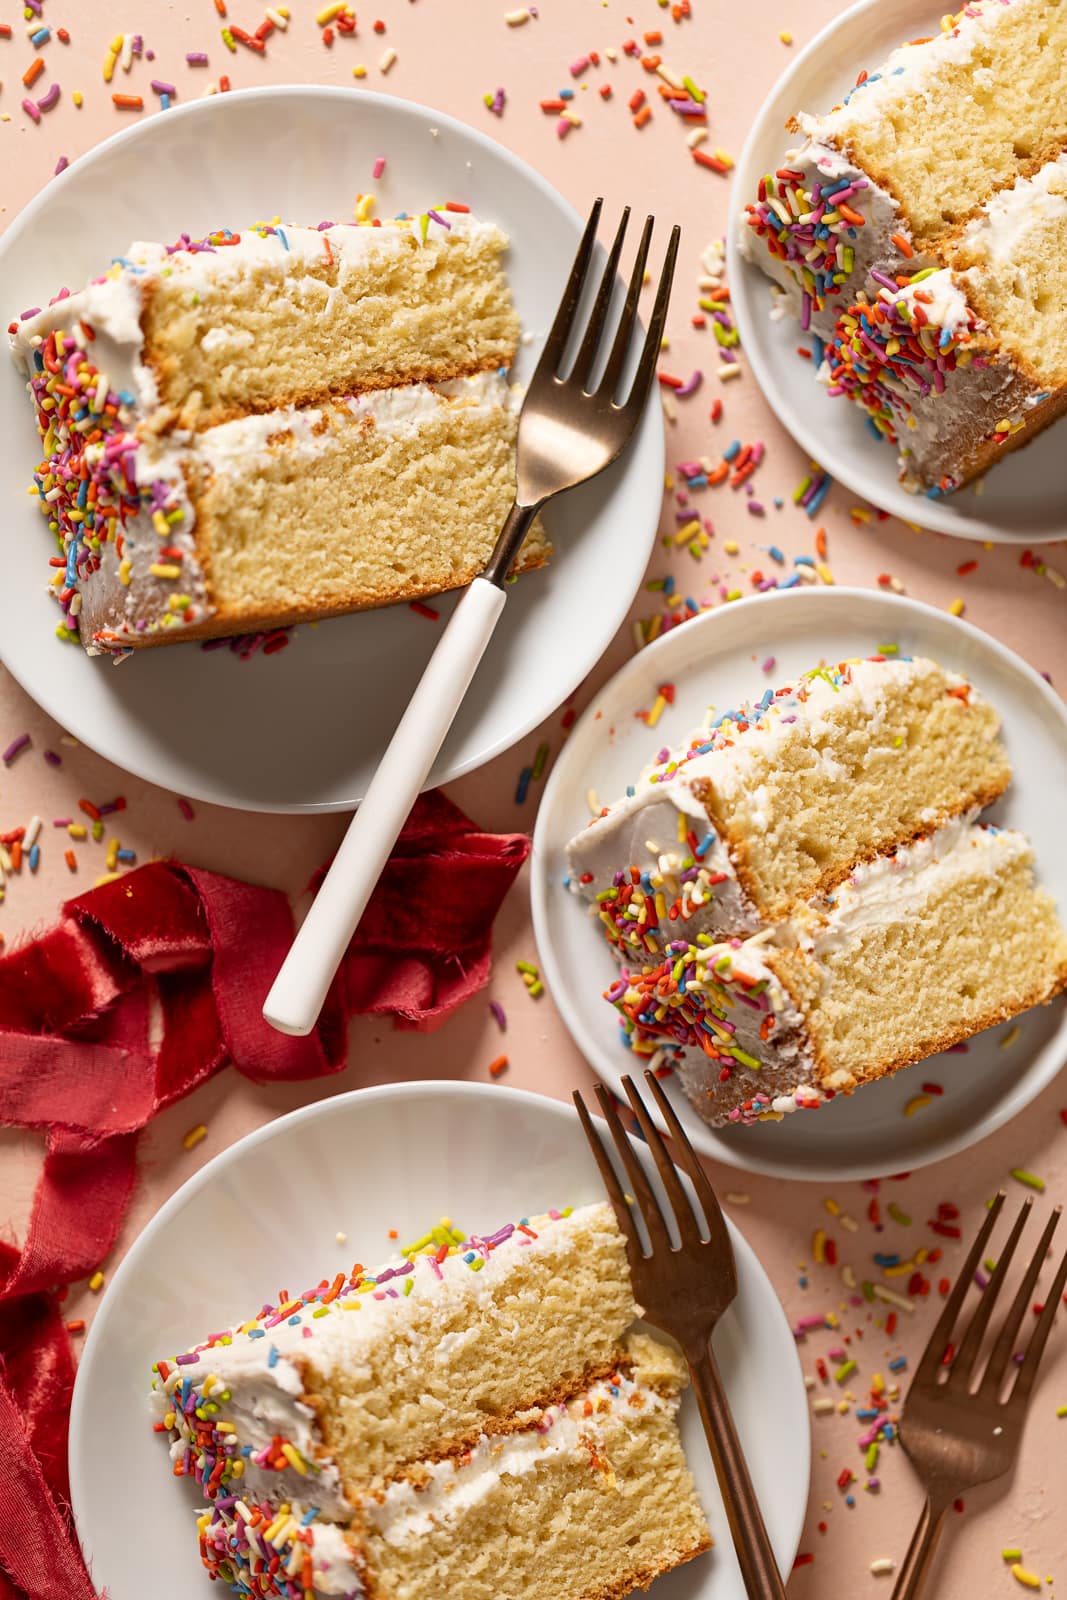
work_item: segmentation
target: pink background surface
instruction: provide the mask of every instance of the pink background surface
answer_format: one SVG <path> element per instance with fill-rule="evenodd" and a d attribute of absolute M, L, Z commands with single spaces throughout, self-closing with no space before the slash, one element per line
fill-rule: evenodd
<path fill-rule="evenodd" d="M 1067 679 L 1066 595 L 1018 554 L 909 530 L 895 521 L 855 523 L 851 496 L 835 488 L 813 526 L 789 498 L 809 463 L 776 424 L 747 370 L 732 383 L 720 383 L 709 331 L 694 329 L 700 251 L 728 225 L 729 184 L 693 163 L 686 131 L 655 94 L 657 80 L 623 55 L 572 80 L 568 64 L 647 30 L 663 29 L 655 49 L 709 91 L 711 136 L 705 148 L 737 152 L 761 100 L 792 54 L 840 9 L 832 0 L 729 7 L 693 0 L 691 19 L 677 24 L 655 1 L 541 0 L 539 19 L 511 29 L 504 0 L 372 0 L 359 6 L 359 34 L 324 49 L 312 5 L 295 0 L 289 34 L 272 36 L 264 56 L 227 53 L 210 0 L 45 6 L 52 27 L 69 26 L 71 43 L 52 40 L 42 50 L 49 70 L 34 85 L 40 97 L 54 80 L 63 90 L 58 106 L 35 127 L 20 109 L 22 74 L 33 53 L 22 37 L 20 7 L 0 10 L 16 37 L 0 41 L 0 198 L 4 223 L 48 181 L 60 156 L 73 159 L 125 123 L 150 113 L 151 77 L 176 83 L 183 102 L 227 72 L 235 88 L 288 80 L 354 85 L 352 66 L 367 65 L 366 86 L 425 102 L 486 129 L 544 173 L 583 212 L 594 192 L 604 193 L 609 213 L 626 201 L 685 226 L 664 368 L 683 377 L 700 367 L 707 377 L 668 427 L 668 461 L 718 452 L 732 439 L 765 441 L 757 496 L 768 506 L 775 494 L 786 507 L 762 520 L 745 515 L 742 495 L 711 490 L 700 503 L 717 532 L 698 565 L 687 552 L 657 550 L 650 574 L 675 571 L 680 591 L 719 604 L 727 590 L 751 592 L 751 570 L 770 565 L 759 545 L 773 541 L 789 555 L 813 552 L 815 526 L 824 526 L 835 581 L 872 585 L 890 573 L 910 594 L 947 607 L 958 595 L 968 618 L 1020 652 L 1059 687 Z M 815 1333 L 800 1347 L 805 1370 L 847 1339 L 860 1370 L 841 1388 L 814 1380 L 846 1413 L 814 1417 L 813 1488 L 801 1549 L 815 1557 L 789 1583 L 794 1600 L 887 1594 L 893 1579 L 869 1574 L 872 1559 L 901 1557 L 918 1509 L 918 1490 L 899 1448 L 881 1450 L 878 1493 L 867 1490 L 851 1402 L 862 1405 L 873 1375 L 902 1353 L 913 1367 L 933 1319 L 933 1304 L 901 1317 L 893 1338 L 880 1316 L 851 1304 L 840 1266 L 877 1277 L 872 1251 L 947 1247 L 932 1275 L 954 1271 L 958 1246 L 935 1239 L 925 1221 L 943 1199 L 962 1207 L 967 1232 L 976 1225 L 983 1200 L 1022 1165 L 1046 1179 L 1048 1204 L 1067 1191 L 1067 1085 L 1055 1085 L 1008 1129 L 951 1162 L 880 1190 L 913 1219 L 879 1234 L 865 1220 L 871 1195 L 856 1185 L 785 1185 L 723 1169 L 712 1174 L 768 1270 L 792 1320 L 824 1311 L 839 1317 L 840 1331 Z M 162 1201 L 210 1156 L 267 1119 L 318 1097 L 372 1083 L 436 1076 L 485 1080 L 489 1061 L 504 1051 L 511 1066 L 500 1082 L 562 1097 L 593 1080 L 547 997 L 533 1002 L 515 972 L 515 959 L 536 960 L 524 880 L 520 880 L 497 921 L 496 967 L 488 995 L 475 1000 L 434 1036 L 404 1034 L 367 1020 L 352 1027 L 350 1064 L 342 1077 L 319 1084 L 261 1089 L 227 1073 L 159 1119 L 141 1141 L 142 1184 L 108 1271 Z M 241 815 L 198 804 L 191 823 L 179 813 L 175 796 L 129 778 L 63 737 L 0 669 L 0 747 L 29 730 L 34 746 L 0 775 L 0 832 L 30 818 L 69 814 L 79 797 L 126 796 L 120 839 L 144 860 L 158 852 L 283 887 L 295 896 L 338 841 L 345 819 Z M 1062 1487 L 1067 1421 L 1054 1410 L 1067 1400 L 1067 1344 L 1056 1334 L 1032 1411 L 1021 1460 L 1013 1479 L 970 1496 L 932 1588 L 944 1600 L 1019 1592 L 999 1550 L 1019 1545 L 1027 1566 L 1050 1582 L 1067 1560 Z M 41 867 L 9 881 L 0 928 L 8 941 L 51 920 L 60 899 L 89 885 L 101 869 L 102 846 L 77 844 L 77 875 L 62 860 L 68 840 L 46 827 Z M 544 738 L 557 752 L 559 712 L 518 748 L 452 788 L 451 794 L 487 829 L 531 828 L 541 785 L 520 808 L 513 801 L 518 773 Z M 0 1218 L 20 1237 L 41 1152 L 34 1139 L 0 1133 Z M 111 36 L 137 28 L 156 56 L 107 88 L 100 69 Z M 537 104 L 572 85 L 582 125 L 562 141 Z M 579 707 L 633 648 L 629 626 L 576 699 Z M 839 1267 L 812 1264 L 812 1231 L 826 1225 L 839 1248 Z M 230 18 L 252 31 L 263 8 L 249 0 L 231 3 Z M 653 119 L 635 131 L 626 102 L 644 88 Z M 110 89 L 144 94 L 144 113 L 116 112 Z M 508 94 L 503 118 L 490 116 L 482 96 L 502 85 Z M 70 1315 L 90 1317 L 97 1300 L 86 1291 L 71 1295 Z M 202 1121 L 209 1136 L 187 1153 L 181 1143 L 185 1131 Z M 861 1222 L 851 1233 L 823 1204 L 831 1199 Z M 489 997 L 506 1008 L 509 1029 L 501 1034 L 486 1005 Z M 843 1467 L 855 1472 L 852 1507 L 836 1484 Z M 211 53 L 207 70 L 186 67 L 188 49 Z M 632 616 L 656 610 L 657 595 L 638 595 Z M 398 56 L 387 76 L 377 68 L 386 47 Z M 726 409 L 717 429 L 708 414 L 718 396 Z M 40 752 L 53 746 L 64 758 L 53 770 Z M 1067 566 L 1055 547 L 1037 553 Z M 388 29 L 378 38 L 371 25 L 378 14 Z M 963 562 L 977 560 L 977 571 L 958 576 Z"/>

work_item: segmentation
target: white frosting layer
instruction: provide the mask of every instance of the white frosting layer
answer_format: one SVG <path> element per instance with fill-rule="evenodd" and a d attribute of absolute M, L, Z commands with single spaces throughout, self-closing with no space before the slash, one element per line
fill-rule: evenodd
<path fill-rule="evenodd" d="M 391 1546 L 402 1547 L 425 1536 L 434 1526 L 455 1519 L 482 1503 L 503 1477 L 522 1477 L 543 1463 L 564 1456 L 590 1458 L 590 1442 L 599 1440 L 604 1414 L 617 1418 L 631 1414 L 636 1404 L 643 1410 L 675 1410 L 678 1402 L 641 1387 L 633 1378 L 620 1374 L 617 1385 L 599 1382 L 573 1400 L 532 1414 L 531 1426 L 515 1432 L 484 1436 L 460 1463 L 450 1458 L 424 1467 L 425 1479 L 418 1486 L 404 1479 L 391 1483 L 378 1503 L 366 1504 L 368 1526 Z M 592 1415 L 584 1415 L 586 1403 L 592 1404 Z"/>

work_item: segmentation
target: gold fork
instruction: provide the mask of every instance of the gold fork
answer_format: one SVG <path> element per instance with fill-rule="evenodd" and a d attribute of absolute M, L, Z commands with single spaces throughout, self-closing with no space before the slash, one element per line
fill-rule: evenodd
<path fill-rule="evenodd" d="M 633 438 L 653 390 L 681 230 L 672 228 L 646 333 L 639 342 L 638 304 L 652 237 L 653 217 L 645 221 L 621 312 L 612 332 L 611 304 L 629 213 L 626 207 L 607 259 L 576 357 L 570 362 L 567 354 L 579 331 L 578 314 L 584 293 L 594 280 L 594 251 L 602 204 L 598 198 L 591 211 L 558 311 L 527 390 L 518 425 L 515 499 L 487 567 L 468 587 L 443 633 L 264 1004 L 263 1015 L 272 1026 L 290 1035 L 305 1035 L 314 1027 L 328 990 L 392 848 L 455 719 L 505 605 L 509 571 L 537 512 L 557 495 L 590 480 L 615 461 Z M 641 343 L 634 377 L 629 378 L 632 354 Z M 546 613 L 545 638 L 552 632 Z"/>
<path fill-rule="evenodd" d="M 703 1219 L 691 1203 L 669 1152 L 631 1078 L 621 1081 L 660 1175 L 680 1245 L 672 1245 L 668 1217 L 661 1208 L 641 1162 L 620 1122 L 613 1099 L 600 1083 L 595 1092 L 632 1190 L 632 1200 L 624 1193 L 607 1152 L 579 1092 L 573 1093 L 577 1110 L 626 1242 L 634 1293 L 646 1319 L 678 1341 L 687 1362 L 708 1441 L 746 1591 L 751 1600 L 785 1600 L 785 1592 L 711 1346 L 712 1331 L 737 1294 L 736 1266 L 729 1234 L 714 1192 L 664 1091 L 651 1071 L 645 1076 L 658 1109 L 676 1145 L 679 1162 L 692 1183 Z M 649 1255 L 644 1253 L 631 1207 L 640 1212 L 652 1247 Z"/>
<path fill-rule="evenodd" d="M 1019 1239 L 1033 1206 L 1029 1199 L 1023 1204 L 1009 1237 L 957 1347 L 952 1344 L 953 1331 L 968 1290 L 979 1267 L 1005 1198 L 1003 1191 L 996 1196 L 932 1334 L 911 1383 L 898 1426 L 899 1439 L 926 1491 L 926 1504 L 893 1591 L 893 1600 L 917 1600 L 923 1590 L 949 1507 L 963 1492 L 1008 1473 L 1018 1453 L 1026 1410 L 1040 1362 L 1067 1279 L 1067 1252 L 1060 1265 L 1009 1391 L 1003 1399 L 1019 1332 L 1059 1220 L 1060 1208 L 1054 1209 L 996 1338 L 978 1386 L 972 1388 L 982 1342 Z"/>

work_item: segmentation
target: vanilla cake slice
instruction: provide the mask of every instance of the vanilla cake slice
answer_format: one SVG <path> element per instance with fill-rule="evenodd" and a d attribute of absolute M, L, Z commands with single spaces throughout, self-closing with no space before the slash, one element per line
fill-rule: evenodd
<path fill-rule="evenodd" d="M 626 796 L 606 807 L 568 846 L 568 883 L 587 902 L 622 960 L 646 960 L 677 940 L 745 936 L 789 915 L 798 906 L 831 890 L 861 863 L 973 808 L 988 805 L 1006 789 L 1011 775 L 996 712 L 965 679 L 927 659 L 884 655 L 820 668 L 763 695 L 759 702 L 724 711 L 676 752 L 666 750 Z"/>
<path fill-rule="evenodd" d="M 636 1316 L 623 1242 L 610 1207 L 603 1203 L 504 1226 L 488 1237 L 462 1237 L 447 1222 L 374 1274 L 359 1265 L 155 1367 L 153 1399 L 157 1429 L 169 1435 L 175 1476 L 194 1478 L 206 1507 L 196 1515 L 201 1560 L 211 1576 L 262 1600 L 315 1593 L 361 1600 L 616 1600 L 708 1548 L 710 1538 L 681 1449 L 676 1416 L 686 1369 L 674 1352 L 629 1327 Z"/>
<path fill-rule="evenodd" d="M 714 1125 L 762 1121 L 819 1105 L 944 1049 L 1058 995 L 1067 985 L 1067 939 L 1050 896 L 1034 884 L 1032 849 L 1023 835 L 964 818 L 860 867 L 836 891 L 798 912 L 793 921 L 743 940 L 675 942 L 662 962 L 624 972 L 606 996 L 619 1008 L 631 1048 L 651 1066 L 673 1065 L 699 1115 Z"/>
<path fill-rule="evenodd" d="M 508 241 L 499 228 L 453 206 L 380 225 L 260 226 L 175 244 L 136 243 L 99 279 L 10 324 L 13 355 L 27 377 L 44 451 L 34 481 L 56 543 L 52 586 L 63 609 L 60 636 L 78 638 L 90 653 L 262 630 L 443 592 L 467 583 L 485 566 L 514 494 L 518 395 L 506 378 L 520 334 L 501 261 Z M 536 523 L 515 566 L 519 572 L 545 563 L 549 546 Z"/>

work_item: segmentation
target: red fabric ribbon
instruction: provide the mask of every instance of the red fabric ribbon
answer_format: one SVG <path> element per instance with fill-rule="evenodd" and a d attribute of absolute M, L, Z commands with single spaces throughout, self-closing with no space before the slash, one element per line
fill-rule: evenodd
<path fill-rule="evenodd" d="M 282 893 L 174 862 L 154 862 L 66 903 L 59 924 L 0 960 L 0 1123 L 42 1133 L 46 1153 L 22 1250 L 0 1244 L 0 1600 L 93 1600 L 95 1589 L 82 1561 L 68 1507 L 67 1424 L 75 1367 L 56 1289 L 91 1276 L 114 1245 L 136 1178 L 136 1135 L 157 1112 L 205 1082 L 228 1061 L 253 1081 L 308 1079 L 341 1070 L 346 1060 L 346 1023 L 352 1013 L 391 1013 L 399 1026 L 433 1028 L 488 980 L 491 922 L 530 849 L 525 835 L 484 835 L 440 794 L 419 800 L 361 922 L 314 1034 L 300 1040 L 276 1033 L 262 1020 L 261 1007 L 294 933 L 289 903 Z"/>

